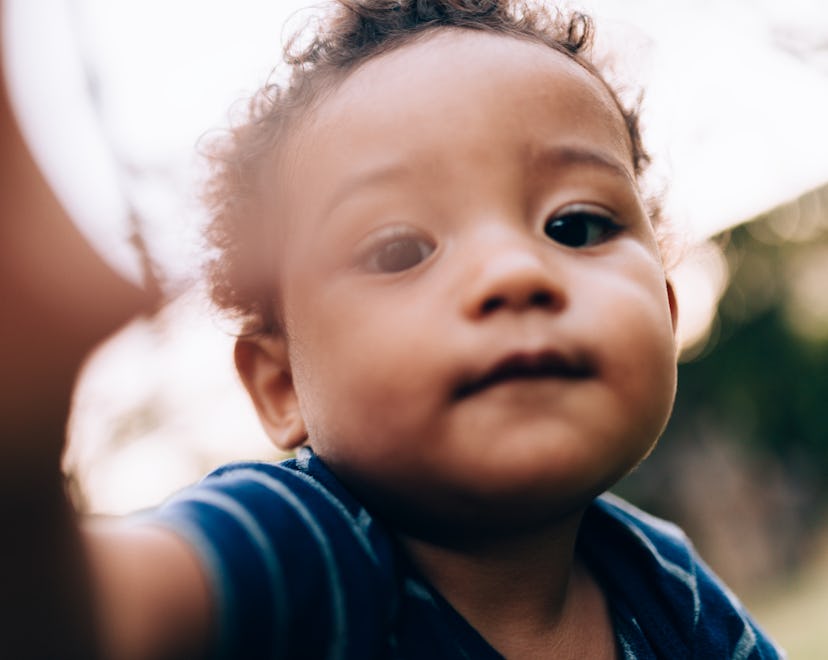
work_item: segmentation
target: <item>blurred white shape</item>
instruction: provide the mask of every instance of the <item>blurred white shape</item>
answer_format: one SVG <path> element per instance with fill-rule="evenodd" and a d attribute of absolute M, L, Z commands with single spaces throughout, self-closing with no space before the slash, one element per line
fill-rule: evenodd
<path fill-rule="evenodd" d="M 724 292 L 728 281 L 728 265 L 722 249 L 712 241 L 707 241 L 694 247 L 670 273 L 676 296 L 678 308 L 678 332 L 679 344 L 685 359 L 689 359 L 702 350 L 709 336 L 719 300 Z"/>
<path fill-rule="evenodd" d="M 15 114 L 35 159 L 63 205 L 86 237 L 111 266 L 136 283 L 141 282 L 141 268 L 137 254 L 129 243 L 128 210 L 121 193 L 117 172 L 110 148 L 106 142 L 90 98 L 67 3 L 63 0 L 6 0 L 3 6 L 3 42 L 6 78 Z"/>
<path fill-rule="evenodd" d="M 133 170 L 131 197 L 142 218 L 146 240 L 163 273 L 173 281 L 191 280 L 200 256 L 200 230 L 204 216 L 198 202 L 199 187 L 204 175 L 204 163 L 197 157 L 198 143 L 205 134 L 226 128 L 231 106 L 248 98 L 264 84 L 281 58 L 283 25 L 290 15 L 306 3 L 297 1 L 227 0 L 146 0 L 138 2 L 103 0 L 77 0 L 79 37 L 100 84 L 100 104 L 115 150 Z"/>
<path fill-rule="evenodd" d="M 233 337 L 206 320 L 205 302 L 194 295 L 176 300 L 154 321 L 136 321 L 97 350 L 86 365 L 77 389 L 69 429 L 69 445 L 64 462 L 65 469 L 77 477 L 92 513 L 120 513 L 158 503 L 167 494 L 194 481 L 216 466 L 234 460 L 267 460 L 281 456 L 269 442 L 236 375 L 232 360 Z"/>
<path fill-rule="evenodd" d="M 83 487 L 88 499 L 89 514 L 122 515 L 162 503 L 170 494 L 184 485 L 195 481 L 202 475 L 193 468 L 192 458 L 185 447 L 148 433 L 140 442 L 131 443 L 95 462 L 96 469 L 83 471 Z"/>
<path fill-rule="evenodd" d="M 4 46 L 11 97 L 24 133 L 42 170 L 78 226 L 108 262 L 135 282 L 141 281 L 141 263 L 130 241 L 129 208 L 138 211 L 142 235 L 163 275 L 173 283 L 191 280 L 199 258 L 199 230 L 204 217 L 196 198 L 204 166 L 196 157 L 196 144 L 206 132 L 226 127 L 229 108 L 261 87 L 280 59 L 282 26 L 303 2 L 248 0 L 198 2 L 194 0 L 128 2 L 124 0 L 7 0 L 4 9 Z"/>
<path fill-rule="evenodd" d="M 613 47 L 632 42 L 633 57 L 621 55 L 627 78 L 639 81 L 645 90 L 644 137 L 654 155 L 657 177 L 667 181 L 666 214 L 693 240 L 702 240 L 828 182 L 828 72 L 823 66 L 828 32 L 828 13 L 822 0 L 799 0 L 795 3 L 754 2 L 750 0 L 733 0 L 718 4 L 675 0 L 671 2 L 592 0 L 584 4 L 595 9 L 599 41 L 604 26 Z M 786 44 L 808 41 L 812 46 L 795 55 Z M 640 36 L 612 40 L 612 31 Z"/>

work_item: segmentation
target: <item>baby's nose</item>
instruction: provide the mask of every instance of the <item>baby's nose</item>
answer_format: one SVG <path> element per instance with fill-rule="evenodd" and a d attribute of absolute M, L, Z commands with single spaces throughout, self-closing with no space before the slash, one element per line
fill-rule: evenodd
<path fill-rule="evenodd" d="M 530 309 L 546 309 L 550 311 L 558 311 L 566 305 L 566 298 L 560 278 L 546 259 L 529 247 L 512 246 L 491 251 L 488 255 L 481 258 L 480 267 L 472 274 L 474 279 L 467 286 L 467 297 L 465 303 L 465 311 L 471 318 L 482 318 L 499 311 L 522 311 Z"/>

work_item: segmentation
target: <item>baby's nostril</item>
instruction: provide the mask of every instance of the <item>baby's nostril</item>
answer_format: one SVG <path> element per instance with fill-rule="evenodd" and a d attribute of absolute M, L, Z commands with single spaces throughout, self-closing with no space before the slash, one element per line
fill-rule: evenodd
<path fill-rule="evenodd" d="M 537 291 L 530 296 L 529 301 L 531 306 L 539 306 L 546 307 L 551 305 L 552 301 L 552 297 L 548 292 L 544 291 Z"/>
<path fill-rule="evenodd" d="M 487 298 L 484 302 L 481 309 L 482 313 L 486 314 L 494 311 L 505 305 L 505 298 L 497 296 L 492 296 L 494 297 Z"/>

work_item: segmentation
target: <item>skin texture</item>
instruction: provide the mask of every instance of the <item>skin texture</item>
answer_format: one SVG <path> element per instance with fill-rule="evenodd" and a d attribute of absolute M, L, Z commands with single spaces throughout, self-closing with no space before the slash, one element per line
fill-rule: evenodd
<path fill-rule="evenodd" d="M 273 441 L 288 449 L 306 441 L 370 508 L 389 521 L 422 571 L 500 652 L 528 657 L 557 649 L 566 657 L 613 657 L 612 635 L 599 587 L 573 554 L 578 522 L 587 504 L 646 457 L 662 431 L 672 407 L 676 381 L 675 304 L 634 177 L 629 138 L 620 113 L 601 82 L 566 56 L 538 44 L 474 31 L 443 29 L 365 63 L 326 96 L 281 152 L 268 181 L 280 204 L 269 209 L 282 228 L 273 234 L 285 334 L 238 342 L 235 359 Z M 550 219 L 575 227 L 575 239 L 550 231 Z"/>

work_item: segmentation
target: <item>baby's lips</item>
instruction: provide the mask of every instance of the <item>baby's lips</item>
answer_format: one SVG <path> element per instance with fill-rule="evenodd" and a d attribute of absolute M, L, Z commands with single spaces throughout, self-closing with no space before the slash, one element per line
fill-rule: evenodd
<path fill-rule="evenodd" d="M 500 359 L 490 368 L 478 374 L 461 381 L 454 391 L 455 399 L 467 398 L 495 384 L 514 379 L 555 379 L 578 380 L 591 377 L 595 374 L 595 369 L 588 359 L 578 356 L 569 356 L 557 351 L 549 350 L 536 352 L 513 352 Z"/>

